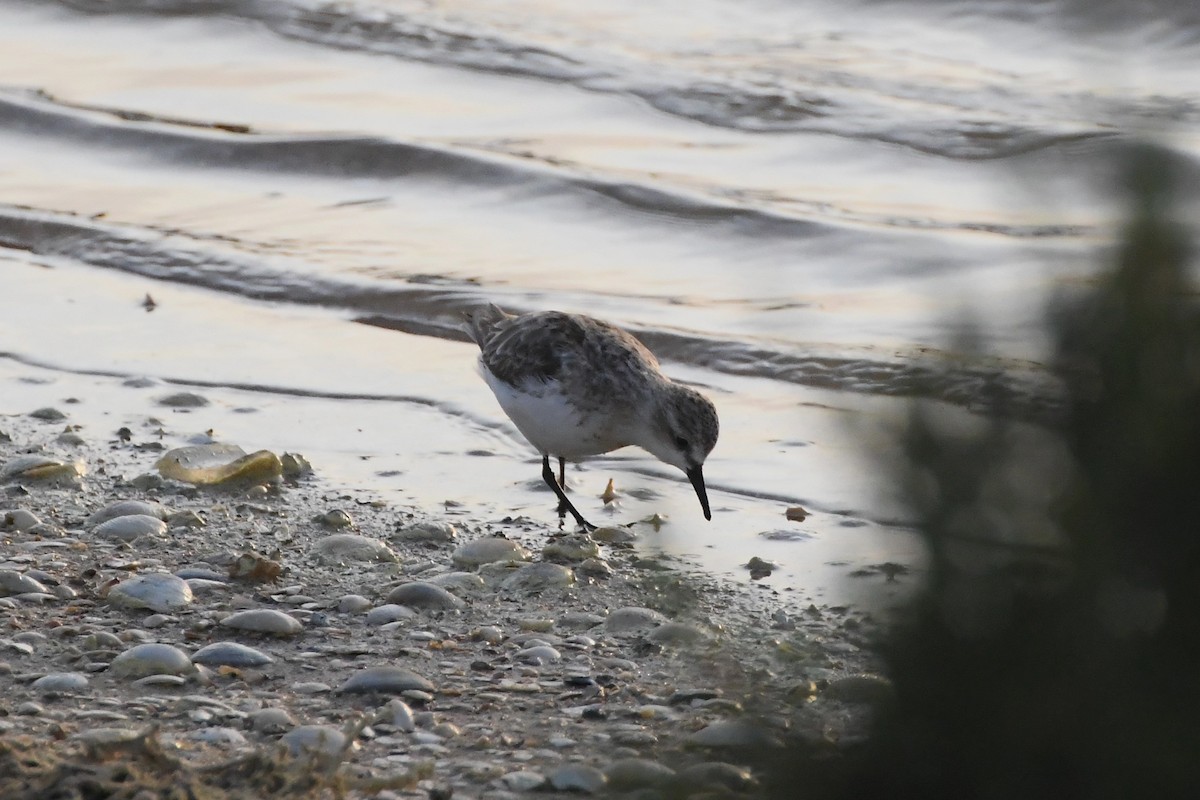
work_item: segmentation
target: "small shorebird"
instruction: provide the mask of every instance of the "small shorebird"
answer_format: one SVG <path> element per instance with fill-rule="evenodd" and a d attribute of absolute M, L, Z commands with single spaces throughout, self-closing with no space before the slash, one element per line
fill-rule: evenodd
<path fill-rule="evenodd" d="M 565 496 L 565 461 L 607 452 L 634 444 L 685 472 L 696 492 L 706 519 L 712 519 L 701 467 L 718 439 L 718 420 L 714 404 L 698 392 L 664 376 L 654 355 L 629 333 L 589 316 L 550 311 L 511 315 L 493 305 L 467 316 L 467 332 L 480 347 L 479 370 L 509 418 L 543 456 L 543 478 L 560 500 L 560 514 L 568 510 L 583 529 L 594 529 Z M 550 456 L 558 457 L 559 473 L 557 481 L 550 464 Z"/>

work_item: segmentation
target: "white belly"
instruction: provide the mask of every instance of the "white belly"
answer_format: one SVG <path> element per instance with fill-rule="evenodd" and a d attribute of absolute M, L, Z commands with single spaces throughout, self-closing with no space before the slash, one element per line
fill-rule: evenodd
<path fill-rule="evenodd" d="M 480 371 L 507 415 L 526 438 L 544 455 L 552 455 L 572 459 L 607 452 L 629 444 L 628 438 L 620 423 L 612 417 L 601 412 L 581 413 L 570 404 L 555 382 L 536 385 L 537 393 L 525 393 L 498 379 L 481 363 Z"/>

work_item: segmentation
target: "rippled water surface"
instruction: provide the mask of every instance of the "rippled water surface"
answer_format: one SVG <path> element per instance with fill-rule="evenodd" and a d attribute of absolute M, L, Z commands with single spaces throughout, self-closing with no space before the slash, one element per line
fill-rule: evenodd
<path fill-rule="evenodd" d="M 0 368 L 6 414 L 80 397 L 72 416 L 101 430 L 159 414 L 153 390 L 122 387 L 129 374 L 203 388 L 215 404 L 169 421 L 181 435 L 213 428 L 239 445 L 305 452 L 333 482 L 427 509 L 453 499 L 471 516 L 554 518 L 535 458 L 474 373 L 474 352 L 459 330 L 461 313 L 489 300 L 514 310 L 555 308 L 593 313 L 630 327 L 661 356 L 669 373 L 706 389 L 721 410 L 722 438 L 708 465 L 715 519 L 705 524 L 683 477 L 636 450 L 593 460 L 571 474 L 581 510 L 596 515 L 609 476 L 625 494 L 616 521 L 663 513 L 670 521 L 646 540 L 732 574 L 753 554 L 780 562 L 773 587 L 832 602 L 895 591 L 879 579 L 845 579 L 849 572 L 886 561 L 918 561 L 903 508 L 891 499 L 872 428 L 921 394 L 959 415 L 981 407 L 983 379 L 998 372 L 1013 404 L 1034 420 L 1053 402 L 1039 326 L 1047 296 L 1085 283 L 1114 216 L 1107 156 L 1132 132 L 1154 132 L 1189 154 L 1200 154 L 1200 15 L 1191 3 L 977 2 L 666 1 L 148 0 L 30 2 L 0 1 L 0 294 L 7 305 Z M 955 355 L 950 336 L 964 318 L 988 333 L 996 357 L 983 363 Z M 787 523 L 782 510 L 799 502 L 816 513 L 803 523 Z M 139 305 L 148 292 L 159 305 L 149 314 Z"/>

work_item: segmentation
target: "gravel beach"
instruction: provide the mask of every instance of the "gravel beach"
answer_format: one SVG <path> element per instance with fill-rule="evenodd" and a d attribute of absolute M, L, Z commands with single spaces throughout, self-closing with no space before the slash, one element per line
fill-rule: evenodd
<path fill-rule="evenodd" d="M 786 593 L 755 584 L 721 581 L 635 547 L 638 526 L 602 528 L 593 535 L 566 533 L 529 519 L 471 520 L 456 509 L 408 509 L 328 483 L 300 457 L 264 452 L 239 459 L 222 445 L 207 455 L 236 463 L 195 473 L 195 453 L 168 452 L 151 430 L 78 431 L 58 407 L 0 416 L 0 687 L 0 795 L 6 798 L 187 796 L 254 797 L 336 794 L 349 797 L 504 797 L 588 793 L 686 796 L 714 792 L 753 795 L 758 787 L 751 757 L 793 739 L 834 749 L 863 740 L 871 705 L 890 690 L 869 648 L 878 623 L 859 609 L 791 605 Z"/>

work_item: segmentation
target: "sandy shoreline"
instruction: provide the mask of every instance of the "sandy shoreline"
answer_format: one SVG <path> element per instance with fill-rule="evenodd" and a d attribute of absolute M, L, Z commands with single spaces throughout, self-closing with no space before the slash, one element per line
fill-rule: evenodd
<path fill-rule="evenodd" d="M 87 474 L 66 484 L 9 474 L 0 501 L 0 602 L 8 620 L 0 640 L 0 737 L 7 748 L 20 741 L 73 763 L 108 740 L 158 726 L 157 741 L 185 770 L 286 747 L 328 747 L 339 730 L 359 733 L 330 760 L 352 796 L 505 796 L 531 791 L 630 791 L 670 782 L 753 791 L 747 756 L 765 743 L 795 738 L 837 745 L 864 735 L 865 705 L 885 685 L 867 648 L 874 622 L 846 608 L 792 607 L 784 594 L 767 587 L 718 581 L 621 544 L 565 535 L 528 519 L 486 522 L 387 504 L 314 476 L 230 494 L 163 479 L 152 468 L 162 453 L 147 430 L 126 441 L 115 432 L 75 431 L 53 414 L 11 409 L 0 421 L 0 471 L 26 453 L 82 462 Z M 181 573 L 192 596 L 160 611 L 117 606 L 126 592 L 119 582 L 156 573 Z M 166 521 L 141 536 L 120 525 L 99 532 L 88 516 L 119 501 L 143 501 Z M 8 756 L 0 760 L 0 795 L 33 796 L 37 767 L 19 771 Z M 234 612 L 263 609 L 277 636 L 232 626 Z M 138 644 L 172 645 L 186 658 L 179 664 L 128 654 Z M 265 569 L 230 579 L 231 566 L 249 552 L 267 559 Z M 192 662 L 202 647 L 232 641 L 253 649 L 216 648 Z M 147 755 L 129 743 L 115 746 L 134 761 Z M 407 789 L 399 779 L 420 767 L 422 779 Z M 529 559 L 485 563 L 500 553 Z"/>

